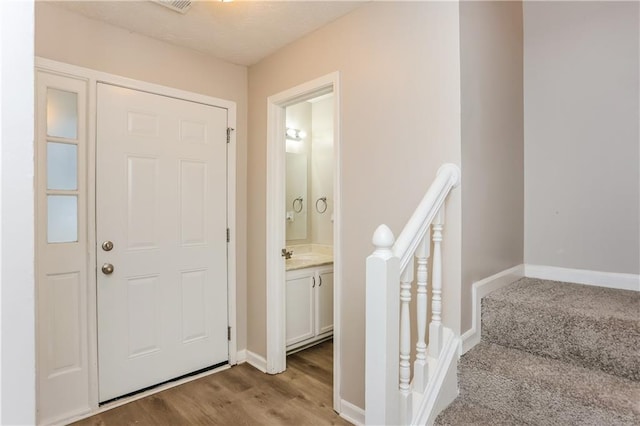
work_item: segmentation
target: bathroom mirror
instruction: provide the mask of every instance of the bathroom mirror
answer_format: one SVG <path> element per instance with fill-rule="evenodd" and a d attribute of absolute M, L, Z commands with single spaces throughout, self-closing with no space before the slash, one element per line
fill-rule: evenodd
<path fill-rule="evenodd" d="M 325 93 L 314 98 L 286 107 L 286 138 L 285 142 L 286 160 L 286 203 L 285 207 L 286 217 L 286 245 L 315 244 L 333 245 L 333 157 L 333 98 L 331 93 Z"/>
<path fill-rule="evenodd" d="M 308 171 L 308 159 L 305 153 L 286 152 L 286 204 L 285 208 L 286 216 L 286 241 L 307 239 L 307 219 L 309 202 L 307 189 L 308 185 L 307 179 Z"/>

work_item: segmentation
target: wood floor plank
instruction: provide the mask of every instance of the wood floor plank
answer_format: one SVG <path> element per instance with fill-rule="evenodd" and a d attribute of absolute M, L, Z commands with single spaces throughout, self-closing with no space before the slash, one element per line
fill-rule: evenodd
<path fill-rule="evenodd" d="M 318 380 L 322 383 L 327 383 L 331 384 L 333 374 L 332 369 L 327 368 L 319 365 L 311 360 L 299 357 L 294 361 L 289 361 L 287 365 L 288 368 L 294 368 Z"/>
<path fill-rule="evenodd" d="M 189 425 L 247 425 L 271 425 L 275 426 L 302 425 L 350 425 L 332 410 L 333 341 L 328 341 L 287 357 L 287 371 L 277 375 L 266 375 L 246 363 L 181 385 L 115 408 L 75 423 L 79 426 L 111 426 L 134 425 L 138 426 Z"/>
<path fill-rule="evenodd" d="M 177 411 L 190 425 L 208 425 L 215 424 L 215 419 L 220 418 L 219 410 L 223 411 L 228 408 L 232 401 L 222 395 L 212 395 L 210 396 L 205 393 L 199 393 L 192 387 L 193 394 L 198 395 L 198 398 L 193 398 L 189 393 L 182 391 L 167 393 L 164 397 L 173 410 Z"/>
<path fill-rule="evenodd" d="M 149 396 L 138 401 L 140 406 L 142 407 L 151 423 L 158 426 L 164 426 L 188 424 L 187 420 L 180 413 L 173 409 L 171 405 L 166 401 L 163 394 L 159 393 L 159 394 Z"/>
<path fill-rule="evenodd" d="M 295 377 L 289 379 L 282 378 L 282 380 L 290 380 L 290 385 L 296 392 L 296 397 L 302 396 L 308 400 L 318 404 L 323 404 L 329 406 L 332 404 L 332 390 L 331 386 L 316 379 L 314 377 L 297 372 Z M 291 366 L 288 370 L 295 370 Z"/>

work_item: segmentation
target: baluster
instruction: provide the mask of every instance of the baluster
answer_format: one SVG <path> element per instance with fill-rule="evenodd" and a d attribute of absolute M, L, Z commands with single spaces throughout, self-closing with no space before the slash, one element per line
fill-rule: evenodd
<path fill-rule="evenodd" d="M 442 232 L 444 225 L 444 204 L 437 215 L 433 223 L 433 241 L 434 245 L 433 249 L 432 284 L 432 319 L 429 328 L 429 355 L 438 359 L 442 345 L 442 269 L 441 250 Z"/>
<path fill-rule="evenodd" d="M 414 379 L 413 377 L 414 390 L 420 392 L 424 392 L 428 379 L 428 366 L 426 358 L 426 352 L 427 346 L 425 340 L 425 336 L 427 320 L 427 302 L 428 260 L 430 253 L 430 246 L 429 231 L 420 244 L 416 252 L 417 264 L 417 320 L 418 340 L 416 346 L 416 359 L 414 362 Z"/>
<path fill-rule="evenodd" d="M 410 358 L 411 344 L 410 340 L 411 336 L 410 313 L 411 289 L 411 285 L 413 281 L 414 267 L 413 257 L 402 274 L 400 282 L 400 297 L 401 305 L 400 328 L 399 385 L 400 393 L 400 406 L 401 424 L 409 424 L 411 420 L 412 410 L 411 404 L 412 400 L 412 395 L 410 385 Z"/>

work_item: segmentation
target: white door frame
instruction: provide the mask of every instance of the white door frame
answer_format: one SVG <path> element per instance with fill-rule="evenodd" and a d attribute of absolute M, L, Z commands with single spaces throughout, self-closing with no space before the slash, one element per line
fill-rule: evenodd
<path fill-rule="evenodd" d="M 340 413 L 340 365 L 340 336 L 341 324 L 340 320 L 341 270 L 341 238 L 340 226 L 341 222 L 340 171 L 340 115 L 339 72 L 334 72 L 268 97 L 267 102 L 268 115 L 267 122 L 267 225 L 266 238 L 267 344 L 266 364 L 268 373 L 275 374 L 282 372 L 286 369 L 286 332 L 285 311 L 286 305 L 285 282 L 285 263 L 280 254 L 286 243 L 285 219 L 285 131 L 286 107 L 311 98 L 322 93 L 333 92 L 334 135 L 334 224 L 333 228 L 334 246 L 334 303 L 333 406 L 336 411 Z"/>
<path fill-rule="evenodd" d="M 228 127 L 236 128 L 237 107 L 235 102 L 146 82 L 132 79 L 39 57 L 35 57 L 36 69 L 47 72 L 82 79 L 88 81 L 87 115 L 88 119 L 87 128 L 87 156 L 84 160 L 87 165 L 87 235 L 89 251 L 87 258 L 88 293 L 86 302 L 88 307 L 87 318 L 88 330 L 87 343 L 89 347 L 89 400 L 92 404 L 85 413 L 69 418 L 62 417 L 55 422 L 67 421 L 89 416 L 99 411 L 98 400 L 97 319 L 96 235 L 96 131 L 97 83 L 101 82 L 151 93 L 228 109 Z M 237 363 L 236 272 L 236 133 L 231 130 L 227 153 L 227 220 L 231 237 L 227 247 L 228 289 L 228 324 L 231 328 L 230 339 L 228 343 L 229 357 L 229 366 Z M 137 397 L 135 396 L 113 403 L 119 405 Z"/>

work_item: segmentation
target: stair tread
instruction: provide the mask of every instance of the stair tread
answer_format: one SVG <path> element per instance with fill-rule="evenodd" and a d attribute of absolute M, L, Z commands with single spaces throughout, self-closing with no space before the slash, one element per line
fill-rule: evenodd
<path fill-rule="evenodd" d="M 492 384 L 511 390 L 505 394 L 514 399 L 506 404 L 516 406 L 524 403 L 523 413 L 530 409 L 540 411 L 540 407 L 533 407 L 535 398 L 530 398 L 532 393 L 543 392 L 540 401 L 551 400 L 556 402 L 555 407 L 543 407 L 550 414 L 563 412 L 568 406 L 579 411 L 579 407 L 591 407 L 599 413 L 609 412 L 620 413 L 620 419 L 629 419 L 633 422 L 640 422 L 640 382 L 631 380 L 575 365 L 486 342 L 481 342 L 463 356 L 460 362 L 460 379 L 464 397 L 480 403 L 492 398 L 500 399 L 496 390 L 491 388 Z M 484 405 L 495 409 L 499 405 L 506 402 L 495 400 Z M 627 421 L 620 420 L 611 424 L 627 424 Z M 533 423 L 540 423 L 539 417 Z"/>
<path fill-rule="evenodd" d="M 622 290 L 564 282 L 538 279 L 525 277 L 488 295 L 484 299 L 506 301 L 525 304 L 529 306 L 538 306 L 542 308 L 570 311 L 583 315 L 597 317 L 608 317 L 631 321 L 640 322 L 640 292 L 628 290 Z"/>
<path fill-rule="evenodd" d="M 467 400 L 461 397 L 459 397 L 443 411 L 439 414 L 434 423 L 437 426 L 460 426 L 464 425 L 485 426 L 515 426 L 526 425 L 526 423 L 520 421 L 511 415 L 499 412 L 495 410 Z"/>
<path fill-rule="evenodd" d="M 640 380 L 640 293 L 636 292 L 527 278 L 523 278 L 483 298 L 482 303 L 482 336 L 483 340 L 580 365 L 635 380 Z"/>

